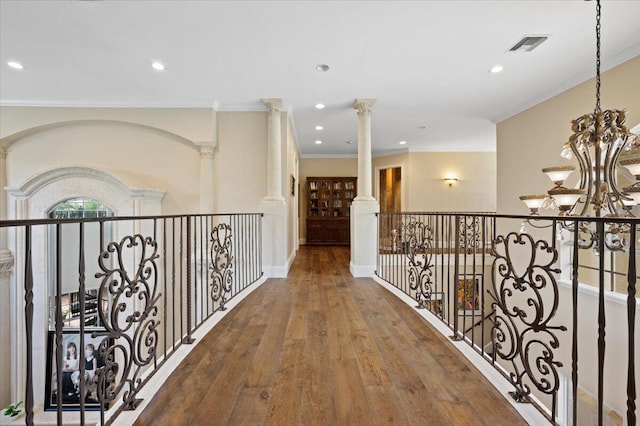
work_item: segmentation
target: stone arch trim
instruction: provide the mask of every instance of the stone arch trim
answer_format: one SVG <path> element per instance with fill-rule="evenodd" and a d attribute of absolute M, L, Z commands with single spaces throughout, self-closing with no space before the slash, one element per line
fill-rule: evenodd
<path fill-rule="evenodd" d="M 91 167 L 75 165 L 71 166 L 59 167 L 47 170 L 29 178 L 23 184 L 16 188 L 7 188 L 8 193 L 15 197 L 30 197 L 45 187 L 55 182 L 65 179 L 77 177 L 80 178 L 86 178 L 101 181 L 117 187 L 127 193 L 131 198 L 163 198 L 165 191 L 160 189 L 147 187 L 144 183 L 134 178 L 110 171 L 109 172 Z"/>

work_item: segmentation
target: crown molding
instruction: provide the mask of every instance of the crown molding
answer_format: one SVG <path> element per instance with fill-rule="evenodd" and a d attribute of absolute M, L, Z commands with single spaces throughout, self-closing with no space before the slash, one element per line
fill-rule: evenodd
<path fill-rule="evenodd" d="M 187 108 L 210 109 L 214 108 L 214 104 L 210 103 L 197 102 L 189 103 L 169 103 L 147 102 L 87 102 L 65 101 L 36 101 L 14 100 L 0 100 L 0 107 L 41 107 L 74 108 L 154 108 L 158 109 L 179 108 Z"/>

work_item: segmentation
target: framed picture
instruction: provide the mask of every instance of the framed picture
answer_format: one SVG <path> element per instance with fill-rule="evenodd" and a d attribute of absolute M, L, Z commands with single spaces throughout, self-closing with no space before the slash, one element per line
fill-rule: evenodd
<path fill-rule="evenodd" d="M 458 310 L 459 314 L 480 314 L 482 300 L 481 297 L 480 284 L 482 277 L 481 275 L 474 275 L 470 276 L 466 276 L 463 278 L 458 280 Z"/>
<path fill-rule="evenodd" d="M 295 196 L 296 182 L 296 180 L 294 176 L 292 174 L 290 177 L 290 194 L 291 196 Z"/>
<path fill-rule="evenodd" d="M 80 373 L 79 369 L 80 355 L 79 351 L 80 345 L 80 335 L 79 330 L 64 330 L 62 336 L 62 358 L 60 368 L 56 369 L 55 331 L 49 331 L 48 336 L 45 390 L 45 410 L 56 410 L 58 398 L 61 398 L 63 410 L 71 411 L 80 409 Z M 84 338 L 85 384 L 84 388 L 86 393 L 84 402 L 86 410 L 100 410 L 100 405 L 97 394 L 97 371 L 105 365 L 98 351 L 100 344 L 114 345 L 113 339 L 105 340 L 104 336 L 91 337 L 93 332 L 102 330 L 85 330 Z M 62 386 L 59 390 L 57 375 L 59 370 L 62 375 Z M 108 403 L 103 408 L 108 409 Z"/>
<path fill-rule="evenodd" d="M 429 299 L 425 300 L 425 305 L 427 309 L 440 318 L 443 318 L 444 312 L 444 292 L 432 292 Z"/>

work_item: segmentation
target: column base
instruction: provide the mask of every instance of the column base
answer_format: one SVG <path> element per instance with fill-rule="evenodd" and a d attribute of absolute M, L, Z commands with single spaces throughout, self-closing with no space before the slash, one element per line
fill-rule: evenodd
<path fill-rule="evenodd" d="M 264 214 L 263 220 L 262 237 L 262 255 L 263 271 L 266 277 L 281 278 L 287 276 L 289 265 L 287 253 L 287 206 L 283 198 L 280 200 L 267 197 L 260 202 L 259 211 Z"/>
<path fill-rule="evenodd" d="M 376 215 L 379 211 L 379 204 L 375 199 L 371 200 L 361 200 L 355 199 L 352 204 L 351 211 L 351 251 L 350 272 L 355 277 L 370 277 L 375 274 L 378 245 L 377 240 L 377 233 L 378 223 Z"/>

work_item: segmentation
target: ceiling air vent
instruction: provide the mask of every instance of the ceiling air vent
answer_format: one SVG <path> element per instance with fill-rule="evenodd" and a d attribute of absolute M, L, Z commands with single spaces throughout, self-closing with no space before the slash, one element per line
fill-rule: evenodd
<path fill-rule="evenodd" d="M 530 52 L 541 44 L 547 40 L 548 36 L 525 36 L 519 40 L 516 44 L 509 49 L 509 51 L 514 52 Z"/>

